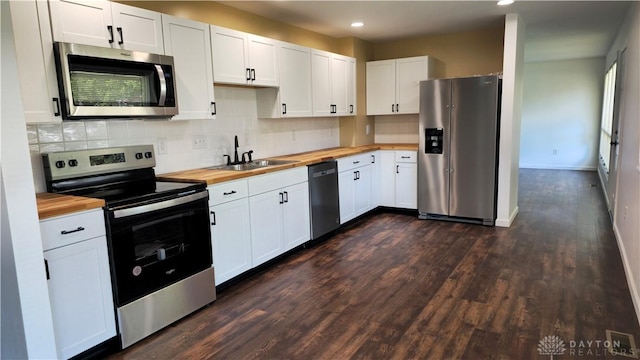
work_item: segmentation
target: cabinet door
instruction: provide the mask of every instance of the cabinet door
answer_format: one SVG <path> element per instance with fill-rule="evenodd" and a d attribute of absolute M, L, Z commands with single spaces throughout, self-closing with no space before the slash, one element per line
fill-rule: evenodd
<path fill-rule="evenodd" d="M 38 123 L 61 122 L 59 99 L 53 52 L 53 42 L 50 30 L 50 23 L 46 1 L 10 1 L 11 15 L 13 19 L 13 29 L 21 92 L 25 118 L 26 123 Z"/>
<path fill-rule="evenodd" d="M 396 60 L 396 103 L 397 105 L 396 112 L 402 114 L 415 114 L 419 113 L 420 81 L 428 79 L 428 64 L 426 55 L 420 57 L 415 57 L 399 59 Z"/>
<path fill-rule="evenodd" d="M 352 58 L 348 58 L 347 71 L 347 97 L 348 115 L 357 115 L 357 94 L 356 63 L 356 59 Z"/>
<path fill-rule="evenodd" d="M 349 114 L 348 97 L 348 73 L 349 61 L 348 57 L 332 54 L 331 59 L 331 95 L 332 103 L 334 106 L 334 115 L 342 116 Z"/>
<path fill-rule="evenodd" d="M 277 41 L 256 35 L 248 34 L 249 56 L 249 63 L 251 71 L 251 84 L 259 86 L 278 86 L 279 84 L 278 78 L 277 55 Z"/>
<path fill-rule="evenodd" d="M 249 197 L 250 207 L 251 236 L 252 250 L 252 261 L 254 267 L 259 265 L 283 253 L 284 252 L 283 235 L 283 223 L 282 216 L 283 194 L 281 190 L 276 190 Z"/>
<path fill-rule="evenodd" d="M 340 172 L 338 177 L 339 195 L 340 219 L 340 223 L 342 224 L 356 217 L 355 208 L 356 175 L 355 170 L 350 170 L 348 171 Z"/>
<path fill-rule="evenodd" d="M 355 200 L 354 198 L 355 215 L 358 216 L 370 210 L 371 208 L 371 165 L 367 165 L 355 169 L 356 173 L 357 180 L 355 182 Z"/>
<path fill-rule="evenodd" d="M 312 50 L 311 54 L 312 58 L 311 69 L 312 67 L 312 85 L 313 107 L 313 116 L 320 117 L 324 117 L 331 116 L 331 104 L 331 54 L 327 52 Z"/>
<path fill-rule="evenodd" d="M 283 43 L 280 46 L 279 52 L 280 84 L 281 113 L 283 117 L 307 117 L 312 116 L 311 66 L 311 49 L 296 45 Z"/>
<path fill-rule="evenodd" d="M 94 238 L 44 252 L 49 277 L 48 284 L 57 347 L 60 358 L 70 358 L 116 335 L 114 306 L 112 298 L 112 294 L 106 240 L 104 236 Z"/>
<path fill-rule="evenodd" d="M 74 43 L 106 47 L 117 46 L 115 30 L 112 25 L 111 4 L 109 1 L 97 0 L 50 0 L 51 23 L 54 42 L 55 41 Z"/>
<path fill-rule="evenodd" d="M 237 84 L 244 85 L 248 83 L 250 78 L 249 67 L 249 50 L 247 42 L 247 34 L 243 32 L 238 31 L 221 27 L 211 26 L 213 66 L 214 76 L 214 81 L 218 83 Z"/>
<path fill-rule="evenodd" d="M 283 232 L 285 251 L 289 250 L 309 240 L 310 236 L 309 198 L 309 191 L 308 182 L 299 184 L 288 187 L 283 190 L 285 202 L 283 208 Z"/>
<path fill-rule="evenodd" d="M 215 119 L 215 105 L 212 68 L 210 34 L 209 25 L 202 23 L 166 15 L 162 15 L 165 53 L 173 56 L 176 69 L 176 83 L 179 114 L 173 117 L 171 120 Z"/>
<path fill-rule="evenodd" d="M 396 170 L 395 161 L 395 151 L 380 151 L 380 202 L 380 206 L 395 207 Z"/>
<path fill-rule="evenodd" d="M 395 206 L 399 208 L 413 209 L 417 209 L 417 163 L 397 163 L 396 168 L 397 166 L 395 193 Z"/>
<path fill-rule="evenodd" d="M 248 270 L 252 267 L 251 256 L 251 242 L 249 212 L 249 202 L 248 197 L 214 206 L 210 208 L 211 214 L 211 230 L 213 258 L 213 263 L 215 270 L 215 284 L 218 285 Z"/>
<path fill-rule="evenodd" d="M 385 60 L 381 61 L 366 62 L 366 75 L 367 79 L 366 84 L 367 110 L 367 115 L 382 115 L 395 113 L 395 72 L 395 60 Z"/>
<path fill-rule="evenodd" d="M 159 54 L 164 54 L 164 49 L 162 29 L 162 19 L 161 14 L 157 12 L 112 2 L 111 7 L 115 41 L 115 46 L 123 49 L 141 51 Z"/>

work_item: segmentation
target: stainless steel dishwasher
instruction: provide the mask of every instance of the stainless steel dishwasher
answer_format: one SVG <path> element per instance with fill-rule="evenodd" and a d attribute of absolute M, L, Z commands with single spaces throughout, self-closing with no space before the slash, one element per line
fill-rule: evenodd
<path fill-rule="evenodd" d="M 308 166 L 308 171 L 310 202 L 311 232 L 311 239 L 315 240 L 324 235 L 338 228 L 340 224 L 338 181 L 337 161 L 327 161 L 320 163 Z"/>

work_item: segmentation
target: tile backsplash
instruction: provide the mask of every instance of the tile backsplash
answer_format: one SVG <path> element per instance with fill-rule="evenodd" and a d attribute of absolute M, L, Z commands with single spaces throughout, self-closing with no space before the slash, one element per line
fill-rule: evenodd
<path fill-rule="evenodd" d="M 105 120 L 65 121 L 59 124 L 26 125 L 32 157 L 35 187 L 38 192 L 46 191 L 40 153 L 73 150 L 144 144 L 154 144 L 156 156 L 156 173 L 160 174 L 175 171 L 218 165 L 224 162 L 223 154 L 233 155 L 234 148 L 233 139 L 236 134 L 239 139 L 239 154 L 246 151 L 254 150 L 254 159 L 339 146 L 339 118 L 312 118 L 258 119 L 256 107 L 256 90 L 250 88 L 216 87 L 215 92 L 217 107 L 216 119 L 176 121 L 158 120 Z M 159 149 L 159 143 L 165 145 L 165 149 Z"/>

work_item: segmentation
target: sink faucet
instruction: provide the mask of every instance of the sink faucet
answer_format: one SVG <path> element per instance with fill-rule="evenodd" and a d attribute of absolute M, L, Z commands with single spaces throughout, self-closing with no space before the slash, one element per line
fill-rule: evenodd
<path fill-rule="evenodd" d="M 234 139 L 235 141 L 234 159 L 234 164 L 236 164 L 240 163 L 238 153 L 239 142 L 238 141 L 238 137 L 236 134 Z"/>

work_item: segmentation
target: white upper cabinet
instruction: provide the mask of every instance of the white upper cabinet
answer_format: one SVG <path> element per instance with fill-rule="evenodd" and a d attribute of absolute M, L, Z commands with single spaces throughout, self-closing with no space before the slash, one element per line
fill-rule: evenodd
<path fill-rule="evenodd" d="M 58 92 L 55 65 L 53 53 L 53 42 L 50 27 L 49 14 L 46 1 L 10 1 L 10 9 L 12 18 L 20 85 L 25 119 L 26 123 L 49 123 L 62 121 L 60 110 L 60 101 Z"/>
<path fill-rule="evenodd" d="M 211 26 L 211 30 L 213 54 L 214 78 L 216 83 L 278 87 L 277 41 L 263 37 L 217 26 Z"/>
<path fill-rule="evenodd" d="M 279 47 L 280 92 L 280 112 L 283 117 L 307 117 L 312 116 L 311 66 L 311 49 L 304 47 L 292 44 L 281 43 Z"/>
<path fill-rule="evenodd" d="M 115 44 L 124 49 L 141 51 L 159 54 L 164 54 L 164 47 L 162 29 L 162 16 L 160 13 L 117 3 L 111 3 L 112 16 L 115 29 Z"/>
<path fill-rule="evenodd" d="M 349 97 L 354 95 L 348 95 L 350 90 L 355 92 L 355 84 L 351 88 L 349 79 L 352 73 L 355 75 L 355 70 L 350 70 L 352 58 L 319 50 L 312 50 L 312 78 L 313 112 L 313 116 L 342 116 L 350 114 Z"/>
<path fill-rule="evenodd" d="M 163 24 L 164 44 L 166 54 L 174 57 L 176 78 L 177 98 L 179 113 L 171 119 L 173 120 L 215 119 L 216 109 L 214 93 L 210 35 L 208 24 L 197 22 L 163 14 L 162 19 Z"/>
<path fill-rule="evenodd" d="M 161 14 L 156 12 L 102 0 L 50 0 L 51 25 L 54 41 L 66 42 L 149 52 L 153 53 L 164 54 L 162 35 Z"/>
<path fill-rule="evenodd" d="M 357 98 L 356 65 L 356 58 L 349 58 L 347 68 L 347 91 L 346 95 L 347 97 L 348 115 L 357 115 Z"/>
<path fill-rule="evenodd" d="M 414 114 L 419 113 L 419 82 L 425 80 L 436 77 L 439 73 L 439 61 L 429 56 L 421 56 L 406 58 L 367 62 L 367 83 L 366 87 L 367 105 L 367 115 Z"/>

